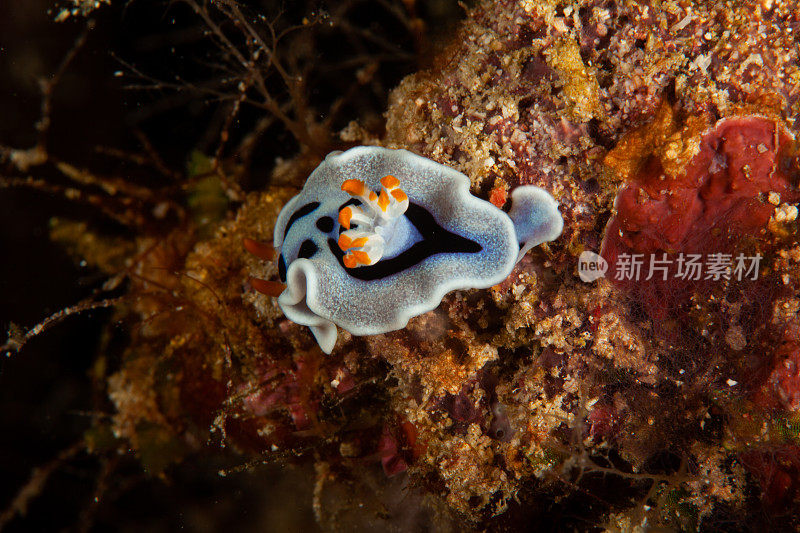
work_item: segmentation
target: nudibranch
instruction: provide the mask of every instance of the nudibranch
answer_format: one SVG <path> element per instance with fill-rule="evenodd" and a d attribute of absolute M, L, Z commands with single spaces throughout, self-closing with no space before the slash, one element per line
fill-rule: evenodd
<path fill-rule="evenodd" d="M 446 293 L 458 289 L 491 287 L 505 279 L 521 256 L 533 246 L 558 238 L 564 223 L 552 196 L 536 186 L 520 186 L 511 193 L 512 205 L 509 214 L 469 193 L 469 179 L 462 173 L 405 150 L 363 146 L 329 154 L 311 174 L 300 193 L 290 200 L 281 211 L 275 225 L 273 245 L 278 256 L 279 276 L 286 286 L 277 301 L 288 319 L 310 328 L 324 353 L 332 352 L 337 338 L 337 325 L 355 335 L 372 335 L 402 329 L 411 318 L 436 308 Z"/>

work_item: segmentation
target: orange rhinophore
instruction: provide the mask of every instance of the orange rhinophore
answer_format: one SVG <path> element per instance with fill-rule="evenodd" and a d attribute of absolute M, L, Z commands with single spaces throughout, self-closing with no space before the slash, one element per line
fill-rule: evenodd
<path fill-rule="evenodd" d="M 344 181 L 340 189 L 354 196 L 363 196 L 366 191 L 366 187 L 363 181 L 355 179 L 349 179 Z"/>
<path fill-rule="evenodd" d="M 394 197 L 397 202 L 403 202 L 408 200 L 408 197 L 405 192 L 399 189 L 393 189 L 390 194 Z"/>
<path fill-rule="evenodd" d="M 352 239 L 345 233 L 340 235 L 338 241 L 338 245 L 342 251 L 347 251 L 353 248 L 361 248 L 367 245 L 369 238 L 365 236 L 354 239 Z"/>
<path fill-rule="evenodd" d="M 348 254 L 343 257 L 343 263 L 346 268 L 353 268 L 357 266 L 357 261 L 354 254 Z"/>
<path fill-rule="evenodd" d="M 286 285 L 280 282 L 264 280 L 259 278 L 250 277 L 249 282 L 252 288 L 258 292 L 267 296 L 278 297 L 286 289 Z"/>
<path fill-rule="evenodd" d="M 378 205 L 383 212 L 386 212 L 387 208 L 388 207 L 390 202 L 389 197 L 386 192 L 385 190 L 382 190 L 378 198 Z"/>
<path fill-rule="evenodd" d="M 339 210 L 339 222 L 343 229 L 338 240 L 339 248 L 347 254 L 342 258 L 342 264 L 348 269 L 377 263 L 383 256 L 386 244 L 383 233 L 394 224 L 397 219 L 403 216 L 409 205 L 408 195 L 400 189 L 400 180 L 392 175 L 385 175 L 380 181 L 382 188 L 379 194 L 371 190 L 360 180 L 347 179 L 340 188 L 360 200 L 354 205 L 350 202 Z"/>
<path fill-rule="evenodd" d="M 357 262 L 364 265 L 368 265 L 372 263 L 371 259 L 367 253 L 362 251 L 354 251 L 352 255 L 353 255 Z"/>
<path fill-rule="evenodd" d="M 338 241 L 338 245 L 342 251 L 346 251 L 352 247 L 353 247 L 353 241 L 345 234 L 340 234 Z"/>
<path fill-rule="evenodd" d="M 381 179 L 381 184 L 388 189 L 392 189 L 399 186 L 400 182 L 397 178 L 391 175 L 387 175 Z"/>
<path fill-rule="evenodd" d="M 338 219 L 341 226 L 346 229 L 350 229 L 350 223 L 353 213 L 351 207 L 345 207 L 339 211 Z"/>
<path fill-rule="evenodd" d="M 243 245 L 246 250 L 260 259 L 266 261 L 274 259 L 276 254 L 275 250 L 271 245 L 248 238 L 243 238 Z"/>

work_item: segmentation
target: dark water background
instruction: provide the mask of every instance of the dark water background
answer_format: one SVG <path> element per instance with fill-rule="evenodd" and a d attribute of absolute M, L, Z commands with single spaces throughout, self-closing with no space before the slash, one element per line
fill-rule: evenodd
<path fill-rule="evenodd" d="M 131 92 L 114 72 L 123 69 L 118 57 L 156 76 L 201 74 L 192 58 L 209 52 L 190 37 L 197 21 L 179 6 L 166 10 L 164 1 L 120 2 L 97 11 L 95 28 L 54 92 L 49 143 L 51 154 L 76 166 L 147 181 L 141 170 L 97 156 L 96 145 L 137 151 L 133 128 L 142 129 L 169 165 L 180 170 L 191 150 L 211 148 L 206 128 L 214 115 L 213 107 L 196 100 L 164 106 L 169 94 Z M 169 470 L 166 479 L 154 479 L 144 474 L 136 461 L 122 458 L 118 469 L 100 490 L 103 501 L 91 506 L 102 462 L 81 452 L 54 471 L 38 497 L 33 499 L 24 518 L 14 518 L 7 531 L 100 530 L 166 530 L 215 531 L 221 528 L 310 531 L 317 528 L 311 508 L 314 473 L 312 466 L 285 468 L 273 465 L 222 478 L 216 474 L 219 468 L 237 464 L 242 459 L 225 452 L 192 458 Z M 0 513 L 6 508 L 37 467 L 41 467 L 78 442 L 91 424 L 91 412 L 106 400 L 96 397 L 89 375 L 110 312 L 101 310 L 70 318 L 29 342 L 22 352 L 0 361 Z M 0 189 L 0 328 L 5 333 L 11 321 L 27 329 L 56 311 L 82 300 L 105 279 L 92 269 L 82 267 L 48 238 L 49 219 L 54 216 L 109 225 L 94 210 L 55 195 L 24 189 Z M 37 79 L 53 73 L 85 24 L 83 18 L 54 24 L 52 4 L 44 0 L 0 1 L 0 144 L 25 149 L 35 144 L 41 96 Z M 374 2 L 359 2 L 352 14 L 353 24 L 375 31 L 396 45 L 400 59 L 382 65 L 376 79 L 387 92 L 367 95 L 342 113 L 337 129 L 353 119 L 380 120 L 390 88 L 425 64 L 408 33 L 393 27 L 392 18 Z M 417 2 L 417 15 L 427 24 L 425 34 L 432 47 L 445 41 L 465 12 L 452 0 Z M 288 133 L 276 129 L 260 147 L 253 164 L 251 189 L 262 185 L 276 156 L 290 157 L 298 146 Z M 340 80 L 329 73 L 329 90 L 317 91 L 309 97 L 322 109 L 351 81 L 352 71 L 342 71 Z M 341 60 L 348 50 L 333 41 L 318 54 L 320 71 Z M 33 168 L 31 174 L 62 184 L 67 183 L 51 168 Z M 284 3 L 285 16 L 299 18 L 307 5 Z M 0 175 L 12 175 L 11 167 L 0 163 Z M 243 112 L 241 121 L 255 120 L 253 113 Z M 275 5 L 252 5 L 257 9 L 275 9 Z M 400 1 L 390 4 L 403 9 Z"/>

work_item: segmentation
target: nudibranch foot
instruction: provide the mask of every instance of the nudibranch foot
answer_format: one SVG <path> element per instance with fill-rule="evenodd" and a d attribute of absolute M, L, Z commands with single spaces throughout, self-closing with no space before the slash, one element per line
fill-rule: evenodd
<path fill-rule="evenodd" d="M 372 335 L 404 328 L 410 318 L 435 309 L 449 291 L 470 288 L 489 288 L 507 278 L 521 254 L 531 247 L 557 237 L 563 225 L 556 201 L 544 190 L 530 186 L 520 187 L 512 193 L 513 206 L 509 215 L 488 202 L 469 194 L 470 180 L 460 172 L 407 151 L 373 147 L 358 147 L 328 155 L 309 177 L 301 192 L 286 204 L 276 223 L 273 242 L 278 252 L 278 273 L 287 286 L 277 300 L 286 317 L 296 323 L 309 326 L 323 351 L 330 354 L 336 343 L 338 325 L 354 335 Z"/>

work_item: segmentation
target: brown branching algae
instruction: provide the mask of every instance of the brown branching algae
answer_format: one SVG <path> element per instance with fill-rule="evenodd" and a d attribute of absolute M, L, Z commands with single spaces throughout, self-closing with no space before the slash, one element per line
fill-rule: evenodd
<path fill-rule="evenodd" d="M 178 2 L 219 67 L 212 82 L 181 76 L 164 81 L 124 59 L 120 76 L 182 100 L 222 102 L 208 123 L 210 141 L 179 153 L 187 169 L 176 170 L 158 153 L 172 145 L 140 134 L 140 152 L 107 152 L 136 163 L 142 180 L 58 155 L 49 136 L 52 95 L 83 44 L 83 36 L 43 91 L 42 118 L 33 148 L 4 147 L 0 188 L 28 188 L 90 206 L 93 216 L 52 217 L 50 237 L 104 279 L 89 297 L 32 327 L 11 326 L 5 347 L 13 361 L 24 357 L 32 338 L 46 338 L 52 324 L 89 309 L 112 308 L 91 373 L 99 391 L 88 431 L 53 462 L 36 469 L 0 517 L 0 526 L 27 523 L 26 508 L 46 487 L 48 477 L 85 451 L 104 465 L 79 526 L 86 529 L 116 502 L 102 500 L 107 488 L 144 470 L 154 486 L 175 479 L 182 464 L 215 471 L 265 490 L 292 470 L 313 478 L 304 495 L 318 527 L 335 530 L 440 530 L 787 531 L 800 529 L 800 220 L 800 8 L 790 0 L 727 2 L 479 1 L 433 59 L 389 89 L 381 86 L 383 62 L 391 47 L 349 18 L 352 1 L 324 13 L 308 10 L 295 28 L 234 0 Z M 450 291 L 436 308 L 409 319 L 405 328 L 359 337 L 342 330 L 324 354 L 307 328 L 289 320 L 269 293 L 284 275 L 266 245 L 287 222 L 279 213 L 327 153 L 360 145 L 406 150 L 466 174 L 470 193 L 501 217 L 520 187 L 535 186 L 553 194 L 564 222 L 562 237 L 534 248 L 488 287 Z M 329 100 L 311 100 L 330 65 L 314 63 L 329 28 L 341 28 L 364 62 Z M 388 3 L 420 58 L 429 52 L 422 1 Z M 354 102 L 374 88 L 388 99 L 384 110 L 360 113 Z M 258 180 L 258 152 L 272 153 L 268 181 Z M 74 2 L 69 21 L 95 10 L 86 2 Z M 271 513 L 259 527 L 280 528 L 285 516 Z M 277 128 L 294 143 L 291 153 L 273 137 Z"/>

